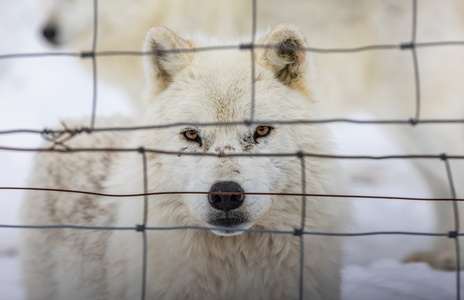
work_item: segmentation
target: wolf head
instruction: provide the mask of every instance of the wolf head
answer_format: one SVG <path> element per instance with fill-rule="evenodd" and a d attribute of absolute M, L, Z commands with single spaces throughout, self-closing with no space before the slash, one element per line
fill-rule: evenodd
<path fill-rule="evenodd" d="M 317 103 L 312 100 L 308 80 L 308 55 L 301 48 L 307 46 L 304 36 L 295 25 L 281 24 L 259 39 L 252 55 L 250 50 L 226 50 L 200 51 L 201 47 L 220 44 L 205 38 L 183 39 L 164 26 L 155 26 L 148 31 L 144 44 L 144 52 L 154 54 L 143 57 L 147 83 L 144 96 L 146 104 L 146 123 L 168 124 L 181 122 L 186 124 L 141 134 L 144 145 L 154 148 L 183 152 L 179 156 L 153 155 L 150 159 L 150 185 L 173 191 L 210 192 L 210 194 L 179 195 L 179 205 L 187 207 L 190 215 L 201 224 L 220 228 L 212 231 L 220 235 L 229 235 L 242 233 L 238 229 L 272 227 L 273 222 L 287 226 L 298 226 L 299 218 L 276 221 L 278 210 L 300 211 L 301 202 L 270 195 L 259 195 L 246 193 L 260 193 L 301 192 L 301 160 L 296 157 L 278 157 L 266 154 L 304 151 L 327 152 L 327 133 L 322 129 L 309 126 L 279 124 L 275 121 L 310 119 L 317 113 Z M 316 163 L 308 166 L 307 177 L 312 180 L 311 185 L 315 190 L 324 185 L 318 174 L 323 168 Z M 210 126 L 217 122 L 240 122 L 234 125 Z M 255 103 L 252 109 L 252 80 L 254 84 Z M 254 121 L 251 125 L 243 120 L 250 120 L 254 108 Z M 253 79 L 251 54 L 255 61 L 255 70 Z"/>
<path fill-rule="evenodd" d="M 93 12 L 92 1 L 60 0 L 42 0 L 38 2 L 38 11 L 41 13 L 42 25 L 41 29 L 43 37 L 51 44 L 56 45 L 68 45 L 76 40 L 80 47 L 91 47 L 92 28 Z"/>
<path fill-rule="evenodd" d="M 37 2 L 37 9 L 41 16 L 41 33 L 44 39 L 49 43 L 56 46 L 66 46 L 80 50 L 91 49 L 94 32 L 94 1 L 64 0 L 41 0 Z M 98 39 L 97 46 L 104 45 L 109 49 L 118 50 L 126 48 L 136 50 L 140 45 L 139 39 L 129 39 L 134 35 L 141 40 L 143 38 L 134 27 L 139 28 L 138 26 L 144 27 L 147 23 L 147 19 L 157 18 L 158 14 L 152 12 L 147 14 L 146 9 L 149 0 L 138 0 L 134 2 L 126 0 L 99 0 L 97 3 L 97 16 L 98 20 L 97 25 L 98 31 L 97 35 Z M 156 12 L 163 9 L 158 5 L 148 6 Z M 125 44 L 121 45 L 122 36 L 125 40 Z"/>

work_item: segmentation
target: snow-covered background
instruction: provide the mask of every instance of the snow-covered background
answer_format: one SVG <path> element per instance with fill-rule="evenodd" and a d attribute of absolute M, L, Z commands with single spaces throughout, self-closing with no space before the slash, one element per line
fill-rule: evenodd
<path fill-rule="evenodd" d="M 88 72 L 84 71 L 78 58 L 64 57 L 22 58 L 0 59 L 0 130 L 23 128 L 41 129 L 56 125 L 62 119 L 87 115 L 91 112 L 92 83 Z M 344 299 L 455 299 L 455 273 L 436 271 L 424 264 L 402 265 L 400 259 L 413 251 L 424 249 L 428 244 L 428 239 L 424 237 L 400 236 L 378 236 L 356 237 L 348 239 L 348 253 L 344 272 L 345 282 Z M 419 174 L 408 161 L 343 161 L 344 166 L 352 179 L 351 194 L 370 195 L 428 197 L 429 193 Z M 367 200 L 354 200 L 358 222 L 354 230 L 358 232 L 377 231 L 415 231 L 426 232 L 432 230 L 434 221 L 430 203 L 393 200 Z M 41 39 L 39 32 L 40 25 L 35 12 L 35 0 L 0 0 L 0 54 L 58 51 L 45 44 Z M 348 154 L 384 155 L 401 153 L 400 147 L 388 139 L 380 127 L 337 124 L 332 126 L 339 148 L 339 153 Z M 19 229 L 0 229 L 0 300 L 23 299 L 16 248 Z M 0 186 L 20 187 L 25 186 L 33 157 L 32 153 L 0 151 Z M 124 96 L 117 88 L 100 82 L 98 92 L 98 116 L 128 111 Z M 19 191 L 0 190 L 0 224 L 18 224 L 17 211 L 23 192 Z M 36 135 L 25 134 L 0 135 L 0 146 L 37 147 L 42 139 Z M 369 118 L 363 112 L 355 112 L 354 117 Z"/>

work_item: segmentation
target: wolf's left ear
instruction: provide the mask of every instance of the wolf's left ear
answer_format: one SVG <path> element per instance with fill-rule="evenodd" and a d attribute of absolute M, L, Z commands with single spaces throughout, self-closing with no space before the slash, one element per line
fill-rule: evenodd
<path fill-rule="evenodd" d="M 193 58 L 193 53 L 189 51 L 192 47 L 192 43 L 189 41 L 182 38 L 166 27 L 161 25 L 155 25 L 147 32 L 142 50 L 147 53 L 153 53 L 144 56 L 144 65 L 146 80 L 152 80 L 159 81 L 166 87 L 172 82 L 172 78 L 189 64 Z"/>
<path fill-rule="evenodd" d="M 306 71 L 307 57 L 306 52 L 300 49 L 307 47 L 307 42 L 301 30 L 296 25 L 288 24 L 280 24 L 269 33 L 258 41 L 257 44 L 270 47 L 256 50 L 258 63 L 274 72 L 276 78 L 283 83 L 289 86 L 295 87 L 304 78 Z"/>

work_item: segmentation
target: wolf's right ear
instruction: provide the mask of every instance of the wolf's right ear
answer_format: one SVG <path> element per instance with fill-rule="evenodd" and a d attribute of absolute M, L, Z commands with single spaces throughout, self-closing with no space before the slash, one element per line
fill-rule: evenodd
<path fill-rule="evenodd" d="M 149 81 L 156 81 L 162 84 L 165 88 L 172 82 L 172 78 L 189 64 L 193 58 L 193 53 L 187 50 L 192 49 L 192 43 L 189 41 L 182 38 L 166 27 L 159 25 L 155 25 L 147 31 L 143 47 L 143 51 L 150 54 L 145 54 L 144 59 L 144 65 L 146 80 Z"/>
<path fill-rule="evenodd" d="M 288 24 L 280 24 L 265 36 L 258 41 L 258 43 L 269 47 L 257 50 L 256 53 L 258 63 L 269 69 L 273 72 L 276 79 L 289 86 L 296 88 L 301 88 L 304 84 L 304 79 L 306 75 L 309 57 L 303 49 L 308 46 L 303 33 L 296 25 Z"/>

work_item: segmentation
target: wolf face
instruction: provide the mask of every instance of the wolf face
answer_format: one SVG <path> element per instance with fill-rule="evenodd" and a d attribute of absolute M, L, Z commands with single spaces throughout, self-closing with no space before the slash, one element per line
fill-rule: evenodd
<path fill-rule="evenodd" d="M 167 178 L 176 178 L 175 182 L 166 182 L 162 186 L 171 190 L 212 193 L 183 195 L 181 202 L 188 207 L 190 214 L 203 225 L 222 228 L 213 231 L 220 235 L 241 234 L 236 229 L 264 226 L 264 222 L 273 222 L 269 211 L 278 207 L 284 208 L 282 203 L 275 204 L 272 195 L 251 195 L 245 193 L 277 193 L 288 190 L 290 186 L 298 185 L 296 192 L 301 192 L 301 168 L 299 159 L 295 157 L 253 156 L 257 154 L 294 153 L 309 148 L 307 135 L 319 138 L 315 130 L 304 126 L 274 124 L 275 120 L 286 120 L 289 113 L 297 119 L 310 118 L 317 109 L 310 97 L 306 79 L 307 53 L 290 47 L 306 47 L 305 39 L 297 27 L 283 23 L 258 42 L 268 47 L 255 50 L 256 70 L 254 81 L 255 87 L 255 120 L 261 120 L 251 125 L 243 121 L 250 119 L 252 90 L 251 59 L 249 51 L 219 51 L 194 53 L 190 50 L 204 46 L 179 37 L 167 28 L 160 26 L 154 27 L 148 32 L 145 42 L 144 51 L 158 54 L 145 57 L 147 118 L 143 122 L 164 124 L 182 122 L 188 125 L 152 132 L 143 136 L 144 144 L 152 146 L 162 145 L 168 150 L 186 153 L 178 156 L 152 157 L 152 165 Z M 218 122 L 239 122 L 231 126 L 209 126 Z M 229 194 L 213 194 L 225 191 Z"/>
<path fill-rule="evenodd" d="M 229 192 L 238 194 L 224 195 L 188 195 L 184 197 L 185 201 L 192 215 L 198 219 L 204 221 L 207 225 L 217 227 L 230 227 L 231 231 L 216 231 L 216 233 L 232 234 L 241 232 L 231 230 L 235 228 L 249 228 L 253 223 L 267 212 L 271 205 L 271 196 L 246 195 L 240 194 L 246 192 L 271 193 L 276 187 L 285 183 L 278 179 L 282 174 L 272 159 L 268 158 L 226 156 L 221 158 L 211 157 L 204 157 L 200 159 L 193 157 L 189 157 L 189 162 L 182 173 L 180 169 L 175 172 L 186 176 L 186 188 L 190 191 Z M 222 127 L 212 131 L 205 128 L 201 131 L 205 142 L 194 146 L 186 145 L 179 150 L 195 152 L 199 153 L 224 155 L 233 154 L 262 153 L 269 145 L 269 139 L 275 138 L 274 129 L 268 129 L 268 135 L 254 140 L 253 136 L 257 136 L 252 129 L 244 127 L 230 130 Z M 259 125 L 255 132 L 263 128 L 272 128 Z M 189 129 L 188 131 L 197 131 Z"/>

